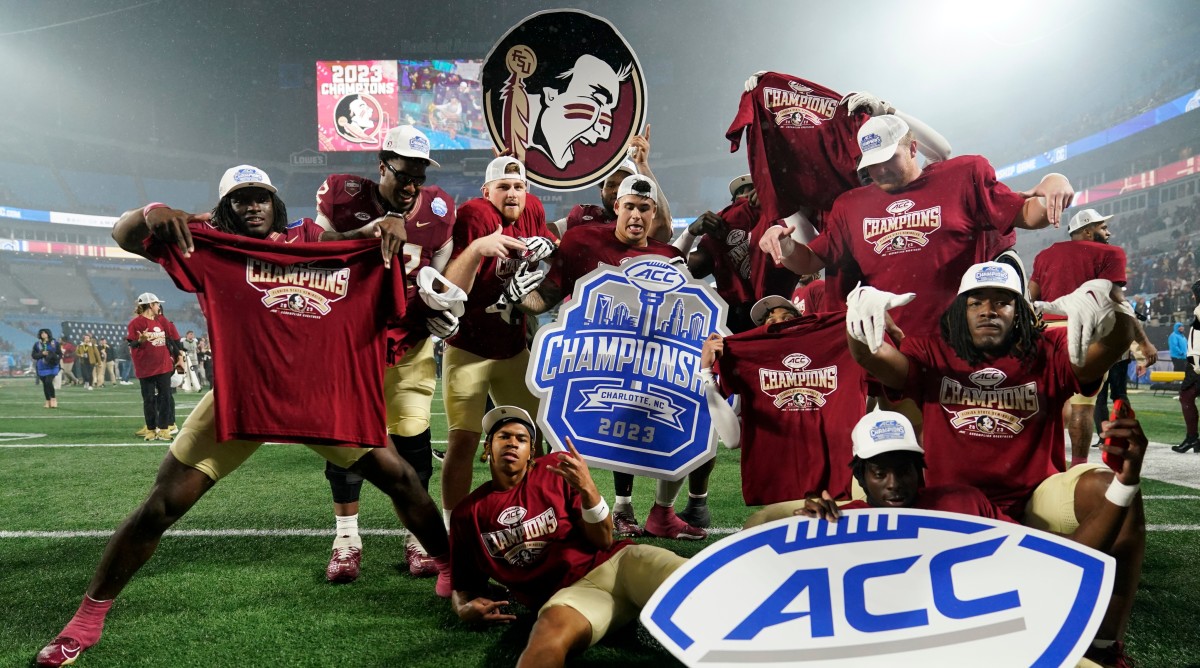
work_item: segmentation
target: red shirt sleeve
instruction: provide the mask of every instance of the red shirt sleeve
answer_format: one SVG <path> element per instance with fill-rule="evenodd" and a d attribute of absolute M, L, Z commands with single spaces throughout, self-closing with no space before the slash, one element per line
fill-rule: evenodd
<path fill-rule="evenodd" d="M 328 219 L 332 220 L 332 215 L 333 199 L 331 182 L 332 176 L 325 180 L 316 192 L 316 203 L 318 212 Z"/>
<path fill-rule="evenodd" d="M 974 220 L 986 223 L 1003 235 L 1012 231 L 1015 221 L 1025 202 L 1025 197 L 1019 193 L 1015 192 L 997 179 L 994 169 L 986 160 L 978 156 L 973 156 L 971 170 L 974 187 L 966 207 Z"/>

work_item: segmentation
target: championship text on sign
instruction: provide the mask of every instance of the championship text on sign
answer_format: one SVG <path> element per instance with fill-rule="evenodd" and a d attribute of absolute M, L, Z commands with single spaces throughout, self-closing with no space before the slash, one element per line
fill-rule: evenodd
<path fill-rule="evenodd" d="M 629 140 L 643 128 L 647 106 L 645 81 L 636 55 L 620 33 L 603 18 L 577 10 L 552 10 L 531 15 L 512 28 L 493 46 L 485 61 L 482 80 L 486 123 L 497 148 L 508 149 L 525 164 L 529 180 L 550 190 L 578 190 L 596 183 L 611 173 L 625 156 Z"/>
<path fill-rule="evenodd" d="M 687 666 L 800 665 L 849 666 L 1046 666 L 1074 666 L 1091 641 L 1109 602 L 1115 571 L 1114 559 L 1064 538 L 1019 525 L 952 513 L 905 509 L 847 511 L 837 523 L 796 516 L 737 533 L 705 549 L 667 579 L 644 608 L 640 618 L 654 636 Z"/>
<path fill-rule="evenodd" d="M 557 449 L 565 449 L 564 436 L 569 436 L 583 457 L 592 466 L 676 481 L 715 454 L 717 439 L 712 428 L 699 371 L 703 339 L 715 331 L 725 335 L 726 304 L 706 284 L 691 278 L 684 268 L 652 255 L 617 266 L 602 265 L 576 282 L 571 300 L 565 303 L 555 323 L 537 331 L 526 384 L 540 399 L 538 421 Z"/>
<path fill-rule="evenodd" d="M 321 61 L 317 63 L 318 148 L 323 151 L 378 151 L 386 134 L 393 124 L 398 106 L 397 61 Z"/>

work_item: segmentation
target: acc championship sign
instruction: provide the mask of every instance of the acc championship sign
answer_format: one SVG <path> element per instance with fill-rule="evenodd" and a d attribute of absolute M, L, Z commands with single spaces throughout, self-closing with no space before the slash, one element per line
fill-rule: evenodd
<path fill-rule="evenodd" d="M 641 613 L 641 620 L 656 638 L 687 666 L 804 665 L 835 666 L 993 666 L 1006 668 L 1074 666 L 1091 641 L 1110 599 L 1115 569 L 1114 559 L 1060 537 L 1010 523 L 936 511 L 872 509 L 846 512 L 836 524 L 795 516 L 738 533 L 706 548 L 664 582 Z"/>
<path fill-rule="evenodd" d="M 489 53 L 484 64 L 482 78 L 485 119 L 493 141 L 500 149 L 511 149 L 514 156 L 525 164 L 529 179 L 550 190 L 575 191 L 598 182 L 611 173 L 625 156 L 629 140 L 643 128 L 647 106 L 645 81 L 636 54 L 618 31 L 603 18 L 577 10 L 550 10 L 529 16 L 502 36 Z"/>
<path fill-rule="evenodd" d="M 527 385 L 541 399 L 538 420 L 557 449 L 566 449 L 562 437 L 568 435 L 588 463 L 602 468 L 665 479 L 678 480 L 715 453 L 716 443 L 699 373 L 702 343 L 714 331 L 725 335 L 726 304 L 707 286 L 659 256 L 638 258 L 618 267 L 603 265 L 577 281 L 570 301 L 563 306 L 555 323 L 538 331 L 533 344 L 533 363 L 528 366 Z"/>

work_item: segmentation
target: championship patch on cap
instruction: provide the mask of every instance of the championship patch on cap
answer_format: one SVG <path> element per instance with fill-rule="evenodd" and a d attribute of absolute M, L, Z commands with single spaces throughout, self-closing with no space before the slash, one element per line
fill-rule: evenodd
<path fill-rule="evenodd" d="M 436 197 L 431 203 L 430 207 L 434 214 L 438 216 L 445 216 L 449 210 L 444 199 L 440 197 Z"/>
<path fill-rule="evenodd" d="M 994 264 L 989 264 L 975 272 L 974 277 L 977 282 L 984 283 L 1006 283 L 1009 279 L 1009 272 L 1002 266 L 998 266 Z"/>
<path fill-rule="evenodd" d="M 426 137 L 422 136 L 413 136 L 408 143 L 410 148 L 416 151 L 419 151 L 423 153 L 428 153 L 430 150 L 430 146 Z"/>
<path fill-rule="evenodd" d="M 897 420 L 884 420 L 876 423 L 868 432 L 873 441 L 896 440 L 903 439 L 905 435 L 905 429 Z"/>
<path fill-rule="evenodd" d="M 233 180 L 238 183 L 255 182 L 262 183 L 263 179 L 262 173 L 258 170 L 253 168 L 244 168 L 238 170 L 233 176 Z"/>
<path fill-rule="evenodd" d="M 862 136 L 860 143 L 861 150 L 864 152 L 878 148 L 882 145 L 882 139 L 879 134 L 872 133 Z"/>
<path fill-rule="evenodd" d="M 484 117 L 494 145 L 525 164 L 529 180 L 548 189 L 562 191 L 578 190 L 602 181 L 624 161 L 630 140 L 644 126 L 647 107 L 646 83 L 638 58 L 620 32 L 604 18 L 578 10 L 556 9 L 533 14 L 511 28 L 491 47 L 482 70 Z"/>

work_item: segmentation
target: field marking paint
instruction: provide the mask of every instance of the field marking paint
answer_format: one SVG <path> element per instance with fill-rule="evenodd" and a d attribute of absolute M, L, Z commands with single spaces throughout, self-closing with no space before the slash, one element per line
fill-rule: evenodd
<path fill-rule="evenodd" d="M 0 442 L 0 449 L 9 448 L 97 448 L 120 447 L 145 447 L 168 446 L 171 442 L 163 441 L 138 441 L 140 442 L 116 443 L 40 443 L 36 444 L 20 443 L 8 443 Z M 267 442 L 263 445 L 276 445 L 300 446 L 304 444 Z M 432 445 L 448 445 L 447 440 L 431 440 Z M 39 434 L 30 436 L 40 437 L 45 435 Z"/>
<path fill-rule="evenodd" d="M 329 528 L 319 529 L 207 529 L 169 530 L 164 535 L 168 537 L 327 537 L 336 532 Z M 0 539 L 59 539 L 82 538 L 108 538 L 114 533 L 109 530 L 80 530 L 76 531 L 0 531 Z M 1200 525 L 1164 524 L 1162 525 L 1147 525 L 1146 530 L 1150 532 L 1185 532 L 1200 531 Z M 409 531 L 402 529 L 359 529 L 360 535 L 406 537 Z M 741 527 L 715 527 L 708 530 L 709 534 L 718 535 L 730 535 L 740 531 Z"/>
<path fill-rule="evenodd" d="M 28 433 L 6 432 L 0 432 L 0 442 L 18 440 L 26 440 L 34 438 L 41 438 L 47 435 L 43 433 Z"/>

